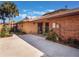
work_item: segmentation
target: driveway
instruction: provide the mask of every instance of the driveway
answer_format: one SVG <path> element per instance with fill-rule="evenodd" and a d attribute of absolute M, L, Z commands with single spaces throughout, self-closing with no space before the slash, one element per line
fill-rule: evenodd
<path fill-rule="evenodd" d="M 20 38 L 16 35 L 14 34 L 12 37 L 0 38 L 0 57 L 39 57 L 43 55 L 43 53 L 39 50 L 29 44 Z"/>
<path fill-rule="evenodd" d="M 27 42 L 35 47 L 40 50 L 44 53 L 45 53 L 44 58 L 45 56 L 52 57 L 79 57 L 79 49 L 74 48 L 67 46 L 66 46 L 56 43 L 46 40 L 45 39 L 44 37 L 34 35 L 28 34 L 26 35 L 22 35 L 18 36 L 20 37 Z"/>

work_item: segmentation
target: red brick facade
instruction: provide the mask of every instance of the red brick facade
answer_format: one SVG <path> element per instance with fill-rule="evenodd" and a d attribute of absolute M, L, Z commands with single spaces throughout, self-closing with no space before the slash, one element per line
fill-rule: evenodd
<path fill-rule="evenodd" d="M 57 18 L 51 18 L 50 21 L 51 24 L 50 27 L 52 24 L 53 23 L 59 24 L 59 28 L 55 28 L 54 31 L 55 31 L 65 39 L 69 38 L 70 37 L 76 38 L 79 39 L 79 15 L 75 15 L 73 16 L 69 16 Z"/>
<path fill-rule="evenodd" d="M 29 22 L 31 21 L 28 22 L 27 21 L 23 23 L 21 24 L 23 24 L 23 28 L 20 28 L 25 31 L 23 32 L 30 33 L 31 33 L 32 30 L 32 33 L 38 33 L 38 23 L 44 23 L 42 25 L 43 29 L 42 27 L 44 33 L 45 31 L 45 23 L 49 23 L 49 30 L 53 30 L 52 29 L 64 40 L 67 40 L 69 38 L 75 38 L 79 40 L 79 12 L 71 12 L 70 14 L 68 13 L 61 16 L 61 15 L 58 17 L 52 17 L 54 16 L 50 17 L 46 16 L 49 18 L 39 18 L 41 19 L 37 18 L 39 19 L 37 20 Z M 53 25 L 55 25 L 55 28 L 53 28 Z M 31 22 L 32 22 L 34 23 L 32 24 Z M 32 25 L 30 25 L 31 23 Z M 49 14 L 49 16 L 50 16 L 50 15 Z M 25 25 L 25 23 L 26 23 L 26 24 Z M 29 30 L 29 28 L 30 28 L 30 29 Z"/>

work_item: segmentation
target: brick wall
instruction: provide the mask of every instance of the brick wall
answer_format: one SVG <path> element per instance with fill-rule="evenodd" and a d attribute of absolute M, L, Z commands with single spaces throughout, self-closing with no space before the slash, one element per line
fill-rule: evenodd
<path fill-rule="evenodd" d="M 79 39 L 79 15 L 74 15 L 76 16 L 68 16 L 57 18 L 50 18 L 50 27 L 52 24 L 53 23 L 59 24 L 59 28 L 55 28 L 54 31 L 61 35 L 64 39 L 69 39 L 67 38 L 71 37 Z"/>
<path fill-rule="evenodd" d="M 63 39 L 64 40 L 68 39 L 69 37 L 76 38 L 79 40 L 79 15 L 75 15 L 73 16 L 67 16 L 54 18 L 44 19 L 39 20 L 34 23 L 34 21 L 32 22 L 26 22 L 19 25 L 20 28 L 21 26 L 21 30 L 27 33 L 39 33 L 37 32 L 38 30 L 38 26 L 36 25 L 40 22 L 44 23 L 43 24 L 43 30 L 44 32 L 45 28 L 44 24 L 47 22 L 49 22 L 49 30 L 53 29 L 55 32 L 59 34 L 59 37 L 60 35 Z M 59 28 L 52 28 L 52 23 L 56 23 L 56 25 L 59 25 Z M 22 24 L 23 24 L 23 25 L 22 26 Z"/>

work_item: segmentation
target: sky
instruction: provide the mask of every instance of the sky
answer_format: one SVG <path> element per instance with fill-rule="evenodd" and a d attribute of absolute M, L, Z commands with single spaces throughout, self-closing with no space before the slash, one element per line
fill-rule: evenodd
<path fill-rule="evenodd" d="M 25 17 L 32 18 L 38 17 L 48 12 L 51 12 L 56 10 L 59 9 L 65 8 L 65 6 L 68 6 L 66 7 L 70 9 L 75 8 L 79 8 L 79 2 L 77 1 L 13 1 L 17 6 L 17 7 L 19 11 L 19 16 L 15 17 L 16 18 L 12 18 L 16 21 L 19 21 L 24 19 Z"/>

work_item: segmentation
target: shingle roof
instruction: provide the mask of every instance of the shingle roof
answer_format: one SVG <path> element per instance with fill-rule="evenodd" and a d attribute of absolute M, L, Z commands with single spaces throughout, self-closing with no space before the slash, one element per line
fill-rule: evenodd
<path fill-rule="evenodd" d="M 60 12 L 64 12 L 69 10 L 71 9 L 60 9 L 56 10 L 52 12 L 48 12 L 43 15 L 43 16 L 48 15 L 55 14 Z"/>
<path fill-rule="evenodd" d="M 57 13 L 49 15 L 42 16 L 37 19 L 41 19 L 53 17 L 58 17 L 62 16 L 71 15 L 79 14 L 79 9 L 73 9 L 69 10 Z"/>
<path fill-rule="evenodd" d="M 60 9 L 62 10 L 58 10 L 49 14 L 44 15 L 33 19 L 32 20 L 28 19 L 22 22 L 29 22 L 27 21 L 31 22 L 29 21 L 35 21 L 41 19 L 51 18 L 52 16 L 52 18 L 56 17 L 60 17 L 64 16 L 71 15 L 79 14 L 79 9 L 66 9 L 68 10 Z M 61 12 L 60 13 L 60 11 L 61 11 Z"/>

